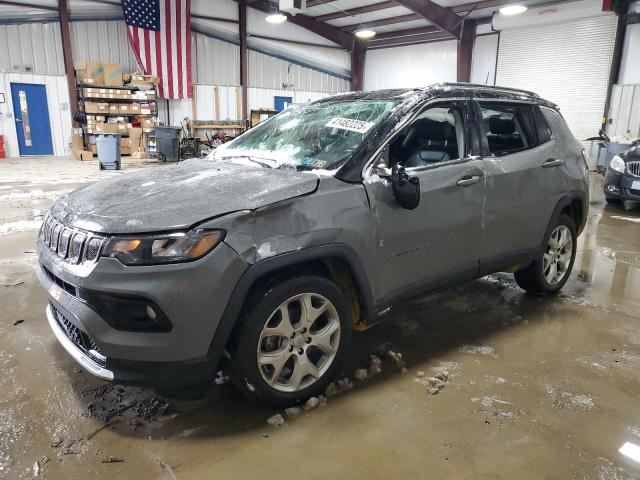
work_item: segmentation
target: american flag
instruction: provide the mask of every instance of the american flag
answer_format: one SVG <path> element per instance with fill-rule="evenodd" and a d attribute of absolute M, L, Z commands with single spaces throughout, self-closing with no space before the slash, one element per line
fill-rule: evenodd
<path fill-rule="evenodd" d="M 128 32 L 128 39 L 140 68 L 147 74 L 159 77 L 158 95 L 162 98 L 173 99 L 191 98 L 192 94 L 190 5 L 192 0 L 122 0 L 123 10 Z"/>

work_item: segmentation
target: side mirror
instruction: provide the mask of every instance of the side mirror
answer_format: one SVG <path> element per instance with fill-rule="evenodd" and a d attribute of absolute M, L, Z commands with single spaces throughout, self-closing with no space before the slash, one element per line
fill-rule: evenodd
<path fill-rule="evenodd" d="M 412 210 L 416 208 L 420 201 L 420 187 L 418 177 L 412 177 L 407 174 L 404 167 L 401 164 L 397 163 L 392 167 L 391 178 L 393 194 L 397 202 L 405 209 Z"/>

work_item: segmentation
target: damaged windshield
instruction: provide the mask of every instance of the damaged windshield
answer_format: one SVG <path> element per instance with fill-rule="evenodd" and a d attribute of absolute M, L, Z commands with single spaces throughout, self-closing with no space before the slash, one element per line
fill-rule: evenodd
<path fill-rule="evenodd" d="M 214 158 L 247 161 L 274 168 L 321 169 L 331 170 L 337 168 L 353 153 L 376 126 L 386 119 L 397 102 L 385 101 L 360 100 L 337 103 L 324 103 L 293 106 L 252 129 L 233 141 L 221 146 L 216 150 Z"/>

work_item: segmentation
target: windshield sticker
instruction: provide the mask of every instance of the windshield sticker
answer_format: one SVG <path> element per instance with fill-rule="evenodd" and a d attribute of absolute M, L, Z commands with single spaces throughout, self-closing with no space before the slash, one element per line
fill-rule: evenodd
<path fill-rule="evenodd" d="M 353 119 L 344 118 L 340 117 L 334 117 L 325 125 L 326 127 L 343 129 L 344 130 L 352 131 L 363 134 L 367 132 L 374 124 L 373 122 L 369 122 Z"/>

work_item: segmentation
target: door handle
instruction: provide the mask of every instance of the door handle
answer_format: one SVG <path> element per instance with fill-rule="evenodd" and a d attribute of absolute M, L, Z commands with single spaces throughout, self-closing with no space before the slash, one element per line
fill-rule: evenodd
<path fill-rule="evenodd" d="M 558 166 L 564 163 L 564 160 L 560 159 L 549 159 L 544 162 L 543 161 L 542 167 L 544 168 L 548 168 Z"/>
<path fill-rule="evenodd" d="M 465 186 L 470 186 L 477 183 L 480 179 L 480 176 L 476 175 L 474 176 L 466 176 L 457 181 L 457 185 L 460 186 L 467 187 Z"/>

